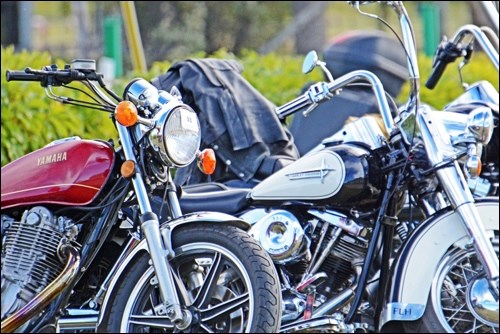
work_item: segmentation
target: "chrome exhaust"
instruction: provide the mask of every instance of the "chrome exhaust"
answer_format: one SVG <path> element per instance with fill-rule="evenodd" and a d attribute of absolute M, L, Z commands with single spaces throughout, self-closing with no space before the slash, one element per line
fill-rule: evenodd
<path fill-rule="evenodd" d="M 332 317 L 321 317 L 312 319 L 296 321 L 290 324 L 282 326 L 280 329 L 280 333 L 317 333 L 322 331 L 326 331 L 334 333 L 347 333 L 347 328 L 345 323 Z"/>
<path fill-rule="evenodd" d="M 52 282 L 32 300 L 16 312 L 1 322 L 1 333 L 10 333 L 16 330 L 27 321 L 36 314 L 40 312 L 49 305 L 51 301 L 61 293 L 71 282 L 76 275 L 80 264 L 80 256 L 78 251 L 73 247 L 69 245 L 65 245 L 61 248 L 61 252 L 68 257 L 66 266 L 53 282 Z"/>
<path fill-rule="evenodd" d="M 364 333 L 373 332 L 373 328 L 370 330 L 369 324 L 363 323 L 346 324 L 341 315 L 334 315 L 304 320 L 300 320 L 280 327 L 280 333 Z"/>
<path fill-rule="evenodd" d="M 85 330 L 86 331 L 90 330 L 95 331 L 97 324 L 99 312 L 95 310 L 87 309 L 84 310 L 80 309 L 67 309 L 67 315 L 63 316 L 58 320 L 56 333 L 68 331 L 72 332 Z"/>

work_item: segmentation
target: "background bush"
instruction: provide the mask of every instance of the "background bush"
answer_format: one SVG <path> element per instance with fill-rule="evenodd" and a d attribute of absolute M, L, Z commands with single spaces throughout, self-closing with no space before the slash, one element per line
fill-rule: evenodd
<path fill-rule="evenodd" d="M 5 164 L 45 145 L 54 140 L 72 136 L 79 136 L 85 139 L 116 139 L 116 131 L 107 113 L 60 103 L 49 99 L 40 85 L 34 82 L 6 82 L 5 70 L 22 70 L 27 67 L 37 69 L 56 63 L 61 69 L 66 62 L 60 59 L 55 59 L 47 53 L 33 52 L 15 53 L 12 47 L 1 48 L 1 165 Z M 186 58 L 201 58 L 205 57 L 230 58 L 240 61 L 244 67 L 243 75 L 255 88 L 276 105 L 281 105 L 296 97 L 306 83 L 323 79 L 323 73 L 318 69 L 307 75 L 301 73 L 302 56 L 286 56 L 274 54 L 260 55 L 253 51 L 244 50 L 239 58 L 224 50 L 220 50 L 211 55 L 199 53 Z M 447 103 L 458 96 L 462 92 L 458 72 L 452 68 L 459 64 L 451 64 L 442 79 L 433 91 L 426 89 L 424 83 L 430 73 L 431 59 L 420 57 L 419 62 L 422 85 L 421 90 L 422 101 L 430 104 L 436 108 L 441 108 Z M 498 73 L 483 54 L 473 54 L 472 62 L 463 69 L 464 79 L 470 83 L 479 80 L 487 80 L 493 83 L 498 91 Z M 120 96 L 128 81 L 139 76 L 149 80 L 166 72 L 172 63 L 178 60 L 153 63 L 148 73 L 129 73 L 113 82 L 112 87 Z M 60 88 L 55 91 L 67 97 L 86 99 L 81 92 Z M 402 103 L 407 99 L 408 87 L 406 84 L 397 100 Z"/>
<path fill-rule="evenodd" d="M 28 67 L 39 69 L 47 65 L 56 64 L 60 67 L 64 67 L 64 61 L 52 58 L 48 53 L 32 52 L 14 53 L 12 47 L 1 49 L 1 160 L 2 166 L 7 163 L 27 153 L 42 147 L 54 140 L 77 135 L 83 138 L 100 138 L 105 139 L 112 138 L 114 131 L 112 124 L 108 119 L 109 115 L 103 112 L 63 104 L 52 100 L 47 97 L 43 88 L 37 82 L 6 82 L 5 70 L 22 70 Z M 82 94 L 71 90 L 58 88 L 54 90 L 62 95 L 75 98 L 81 98 Z"/>

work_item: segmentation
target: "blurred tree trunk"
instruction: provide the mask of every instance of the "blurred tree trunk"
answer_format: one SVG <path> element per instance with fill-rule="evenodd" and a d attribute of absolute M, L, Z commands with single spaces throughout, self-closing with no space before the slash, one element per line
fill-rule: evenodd
<path fill-rule="evenodd" d="M 325 20 L 324 11 L 315 13 L 314 17 L 305 24 L 302 29 L 298 29 L 295 36 L 296 51 L 300 54 L 305 54 L 311 50 L 320 50 L 324 47 L 326 26 Z M 314 6 L 318 3 L 322 3 L 322 1 L 293 1 L 293 8 L 294 16 L 297 17 L 303 13 L 314 9 Z"/>
<path fill-rule="evenodd" d="M 205 51 L 208 55 L 218 50 L 220 47 L 218 36 L 220 32 L 219 29 L 219 25 L 220 15 L 217 14 L 220 10 L 221 3 L 216 1 L 205 1 L 206 10 L 205 33 L 206 44 Z"/>
<path fill-rule="evenodd" d="M 1 1 L 1 44 L 6 46 L 11 44 L 18 45 L 19 41 L 19 33 L 18 24 L 19 20 L 18 1 Z"/>
<path fill-rule="evenodd" d="M 250 29 L 252 22 L 253 15 L 252 4 L 255 6 L 256 2 L 250 1 L 242 1 L 237 3 L 241 6 L 237 9 L 237 21 L 240 23 L 237 27 L 236 36 L 235 34 L 234 50 L 238 55 L 243 48 L 247 45 L 250 37 Z"/>
<path fill-rule="evenodd" d="M 71 7 L 72 13 L 77 21 L 78 32 L 77 43 L 77 48 L 76 52 L 78 55 L 78 57 L 89 58 L 95 58 L 91 53 L 93 49 L 91 43 L 90 28 L 89 30 L 90 21 L 90 17 L 89 13 L 88 2 L 84 1 L 71 1 Z"/>

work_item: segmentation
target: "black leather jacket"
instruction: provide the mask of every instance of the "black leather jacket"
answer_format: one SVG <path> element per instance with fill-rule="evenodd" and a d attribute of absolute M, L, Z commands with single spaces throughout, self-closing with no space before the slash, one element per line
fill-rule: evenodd
<path fill-rule="evenodd" d="M 204 176 L 196 167 L 196 161 L 187 167 L 178 169 L 174 180 L 176 184 L 181 185 L 212 181 L 222 182 L 232 179 L 238 179 L 246 183 L 254 179 L 262 179 L 297 159 L 299 155 L 291 134 L 274 113 L 275 106 L 249 83 L 241 74 L 243 67 L 236 60 L 208 59 L 190 59 L 176 63 L 164 74 L 151 80 L 157 88 L 168 91 L 175 85 L 180 91 L 184 102 L 191 106 L 198 114 L 202 130 L 202 148 L 210 147 L 214 149 L 218 161 L 216 171 L 211 177 Z"/>

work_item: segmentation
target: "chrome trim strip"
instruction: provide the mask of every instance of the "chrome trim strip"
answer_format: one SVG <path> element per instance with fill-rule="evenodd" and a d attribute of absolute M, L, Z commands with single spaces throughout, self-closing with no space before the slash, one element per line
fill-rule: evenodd
<path fill-rule="evenodd" d="M 88 188 L 96 191 L 96 192 L 100 191 L 100 188 L 98 188 L 86 185 L 80 184 L 76 184 L 70 183 L 72 184 L 52 184 L 50 185 L 37 187 L 24 189 L 22 190 L 10 192 L 1 194 L 0 196 L 6 196 L 30 191 L 48 188 L 59 187 L 66 186 L 70 187 L 75 186 L 84 188 Z"/>
<path fill-rule="evenodd" d="M 381 323 L 383 324 L 389 321 L 413 321 L 419 319 L 423 314 L 425 310 L 425 305 L 419 304 L 388 303 L 385 307 L 381 315 Z"/>

